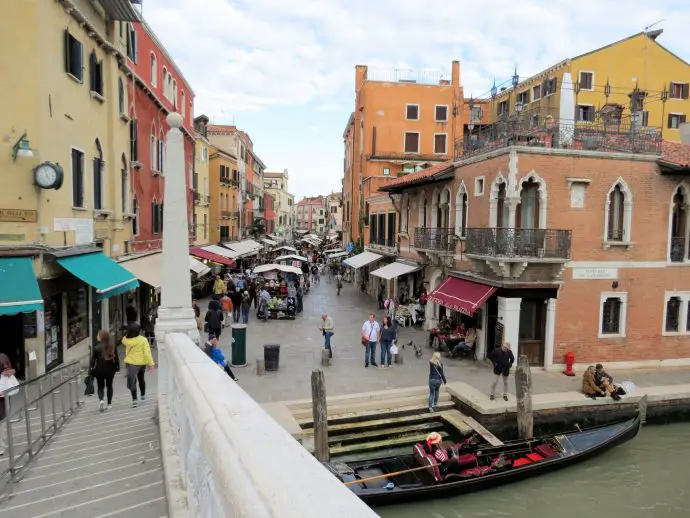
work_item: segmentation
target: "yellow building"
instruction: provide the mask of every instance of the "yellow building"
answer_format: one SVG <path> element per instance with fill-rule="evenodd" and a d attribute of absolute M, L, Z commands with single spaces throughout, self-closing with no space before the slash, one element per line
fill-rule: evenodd
<path fill-rule="evenodd" d="M 492 122 L 515 112 L 516 104 L 521 103 L 525 116 L 558 116 L 560 103 L 563 75 L 569 72 L 573 85 L 568 89 L 574 97 L 575 110 L 574 119 L 580 121 L 593 121 L 604 113 L 610 120 L 631 121 L 631 107 L 636 113 L 635 118 L 641 126 L 662 128 L 663 139 L 675 141 L 680 139 L 678 128 L 690 112 L 689 86 L 690 82 L 690 64 L 668 50 L 657 41 L 663 30 L 647 32 L 642 32 L 579 56 L 567 59 L 526 80 L 518 82 L 517 86 L 495 92 L 495 97 L 490 103 L 482 122 Z"/>
<path fill-rule="evenodd" d="M 210 192 L 209 151 L 211 147 L 210 143 L 206 137 L 206 126 L 210 120 L 204 114 L 194 119 L 196 134 L 195 156 L 193 180 L 194 200 L 194 206 L 193 219 L 191 224 L 194 237 L 194 245 L 204 245 L 210 243 Z"/>
<path fill-rule="evenodd" d="M 119 24 L 138 19 L 128 0 L 99 1 L 81 0 L 28 0 L 15 3 L 0 18 L 0 68 L 3 72 L 0 90 L 0 239 L 0 326 L 4 336 L 0 351 L 8 354 L 20 377 L 30 377 L 88 355 L 98 329 L 109 327 L 108 298 L 124 294 L 137 287 L 139 281 L 110 258 L 126 253 L 132 225 L 129 168 L 129 125 L 126 117 L 130 87 Z"/>
<path fill-rule="evenodd" d="M 239 238 L 239 207 L 238 203 L 240 174 L 237 159 L 233 153 L 210 145 L 209 149 L 210 215 L 210 243 L 226 242 L 235 240 Z"/>

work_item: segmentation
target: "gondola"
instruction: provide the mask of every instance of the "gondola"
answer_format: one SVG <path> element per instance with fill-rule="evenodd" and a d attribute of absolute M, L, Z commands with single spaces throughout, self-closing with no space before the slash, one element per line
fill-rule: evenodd
<path fill-rule="evenodd" d="M 644 411 L 639 410 L 636 417 L 617 423 L 524 441 L 517 441 L 497 446 L 480 445 L 466 446 L 462 443 L 444 446 L 450 454 L 450 460 L 440 465 L 425 450 L 424 445 L 416 444 L 409 455 L 375 459 L 344 464 L 335 462 L 327 467 L 357 495 L 369 505 L 378 506 L 432 498 L 450 497 L 509 483 L 565 467 L 600 454 L 635 437 L 638 433 L 644 419 Z"/>

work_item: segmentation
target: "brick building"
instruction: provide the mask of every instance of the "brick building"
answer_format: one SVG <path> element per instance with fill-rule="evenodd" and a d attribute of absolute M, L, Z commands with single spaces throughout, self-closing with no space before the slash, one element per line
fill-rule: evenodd
<path fill-rule="evenodd" d="M 308 197 L 304 198 L 297 203 L 297 230 L 307 230 L 316 233 L 323 233 L 326 228 L 326 198 L 323 196 L 316 196 L 314 197 Z"/>
<path fill-rule="evenodd" d="M 642 140 L 634 127 L 612 129 L 593 123 L 573 125 L 550 120 L 526 133 L 520 129 L 512 137 L 487 141 L 459 159 L 397 179 L 381 189 L 394 199 L 394 214 L 370 214 L 370 226 L 375 226 L 374 241 L 361 260 L 374 292 L 380 282 L 393 294 L 414 293 L 424 288 L 431 293 L 427 309 L 427 326 L 434 326 L 443 312 L 478 328 L 477 353 L 479 359 L 502 341 L 509 341 L 517 353 L 527 355 L 532 365 L 559 369 L 566 352 L 573 352 L 579 365 L 601 362 L 638 366 L 690 364 L 690 278 L 685 269 L 690 265 L 689 244 L 690 146 L 660 141 L 660 131 L 647 130 Z M 394 236 L 399 241 L 394 263 L 382 256 L 376 242 L 379 236 Z"/>

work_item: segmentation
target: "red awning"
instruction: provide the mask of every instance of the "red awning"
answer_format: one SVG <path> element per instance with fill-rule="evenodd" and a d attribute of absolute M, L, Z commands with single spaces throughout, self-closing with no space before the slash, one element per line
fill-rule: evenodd
<path fill-rule="evenodd" d="M 222 256 L 199 248 L 190 248 L 190 254 L 198 258 L 205 259 L 221 264 L 226 265 L 230 267 L 234 266 L 235 262 L 231 259 Z"/>
<path fill-rule="evenodd" d="M 496 291 L 495 287 L 481 284 L 453 277 L 447 277 L 440 286 L 429 294 L 428 300 L 432 302 L 469 316 L 473 316 L 477 309 L 482 306 L 491 295 Z"/>

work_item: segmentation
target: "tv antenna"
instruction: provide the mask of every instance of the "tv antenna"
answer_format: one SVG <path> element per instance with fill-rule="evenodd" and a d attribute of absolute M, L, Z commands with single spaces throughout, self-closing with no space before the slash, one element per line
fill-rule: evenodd
<path fill-rule="evenodd" d="M 645 27 L 644 31 L 647 32 L 648 32 L 655 26 L 665 21 L 665 19 L 661 19 Z"/>

